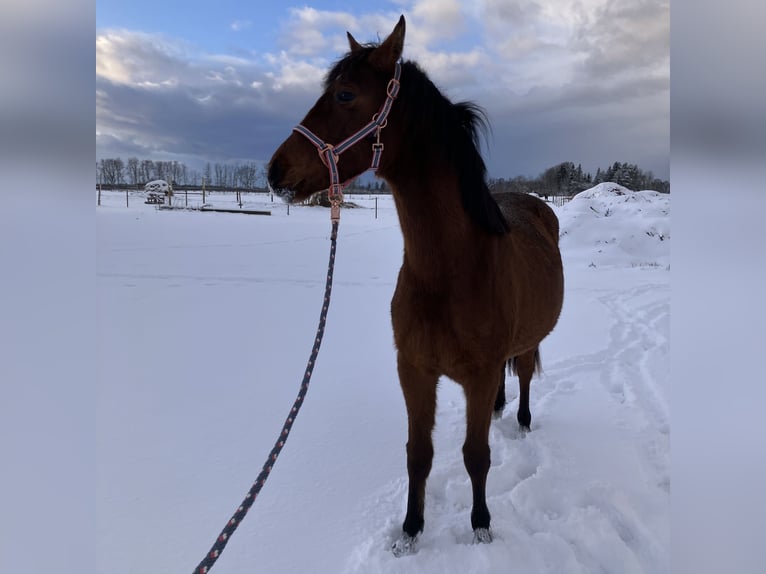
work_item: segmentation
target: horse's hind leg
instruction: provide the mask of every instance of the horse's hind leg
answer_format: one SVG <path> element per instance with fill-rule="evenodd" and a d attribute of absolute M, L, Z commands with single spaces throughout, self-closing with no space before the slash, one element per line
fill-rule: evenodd
<path fill-rule="evenodd" d="M 486 482 L 490 464 L 490 448 L 488 442 L 489 429 L 495 400 L 497 396 L 497 372 L 473 379 L 463 384 L 466 397 L 466 438 L 463 447 L 464 462 L 472 483 L 473 503 L 471 521 L 476 541 L 489 543 L 492 539 L 489 529 L 491 517 L 486 502 Z"/>
<path fill-rule="evenodd" d="M 493 409 L 493 416 L 496 418 L 500 418 L 506 405 L 505 382 L 505 364 L 500 371 L 498 388 Z"/>
<path fill-rule="evenodd" d="M 398 371 L 407 409 L 408 420 L 407 464 L 409 480 L 407 511 L 403 526 L 405 537 L 402 548 L 394 547 L 394 553 L 407 553 L 415 536 L 424 529 L 424 516 L 425 484 L 431 469 L 433 456 L 432 431 L 434 426 L 436 403 L 436 392 L 438 377 L 437 373 L 425 373 L 408 363 L 400 354 L 398 358 Z"/>
<path fill-rule="evenodd" d="M 537 347 L 514 358 L 512 362 L 514 369 L 518 375 L 519 379 L 519 405 L 517 415 L 517 419 L 522 430 L 530 430 L 531 422 L 531 414 L 529 406 L 529 395 L 531 379 L 535 371 L 539 368 L 540 364 L 539 351 Z"/>

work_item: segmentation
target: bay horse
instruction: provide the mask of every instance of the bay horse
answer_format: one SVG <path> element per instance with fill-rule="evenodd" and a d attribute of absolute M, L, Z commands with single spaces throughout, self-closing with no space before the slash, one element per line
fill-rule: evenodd
<path fill-rule="evenodd" d="M 558 245 L 559 227 L 555 214 L 545 202 L 531 195 L 516 193 L 491 194 L 486 181 L 486 168 L 479 150 L 479 133 L 488 126 L 482 110 L 472 103 L 451 103 L 415 62 L 401 60 L 405 34 L 404 16 L 383 43 L 361 45 L 348 33 L 350 51 L 327 72 L 323 93 L 294 132 L 278 147 L 269 164 L 268 179 L 273 191 L 291 201 L 300 201 L 359 175 L 373 165 L 392 191 L 404 241 L 403 261 L 391 305 L 391 313 L 399 379 L 408 415 L 407 467 L 409 480 L 407 508 L 401 536 L 393 545 L 394 555 L 414 552 L 417 535 L 423 530 L 425 489 L 434 453 L 432 441 L 439 378 L 443 375 L 462 385 L 466 400 L 466 435 L 462 450 L 473 493 L 471 520 L 475 542 L 491 542 L 490 515 L 486 502 L 486 481 L 490 465 L 489 430 L 493 412 L 500 416 L 505 406 L 505 367 L 519 375 L 518 423 L 525 431 L 530 429 L 529 391 L 532 374 L 540 368 L 538 345 L 557 323 L 563 301 L 563 269 Z"/>

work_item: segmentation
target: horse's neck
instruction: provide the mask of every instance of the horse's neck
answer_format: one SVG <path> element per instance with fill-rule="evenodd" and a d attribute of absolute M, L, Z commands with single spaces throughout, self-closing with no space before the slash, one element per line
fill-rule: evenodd
<path fill-rule="evenodd" d="M 391 184 L 404 241 L 404 266 L 424 284 L 437 287 L 454 274 L 469 267 L 477 238 L 477 231 L 462 206 L 456 182 L 434 180 L 422 185 L 410 183 Z"/>

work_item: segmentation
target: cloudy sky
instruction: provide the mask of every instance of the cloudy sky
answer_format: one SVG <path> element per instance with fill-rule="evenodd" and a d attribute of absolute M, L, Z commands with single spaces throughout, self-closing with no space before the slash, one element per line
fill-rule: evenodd
<path fill-rule="evenodd" d="M 244 2 L 229 0 L 192 4 L 179 0 L 97 0 L 96 31 L 96 158 L 176 159 L 198 168 L 206 162 L 249 161 L 265 162 L 319 95 L 321 82 L 328 67 L 349 48 L 344 34 L 348 29 L 360 42 L 379 41 L 391 31 L 401 13 L 408 19 L 404 58 L 417 61 L 450 99 L 475 101 L 486 109 L 493 129 L 485 154 L 491 177 L 536 176 L 547 167 L 570 160 L 591 171 L 618 161 L 632 162 L 664 179 L 669 178 L 669 0 L 357 0 L 353 3 L 330 0 Z"/>

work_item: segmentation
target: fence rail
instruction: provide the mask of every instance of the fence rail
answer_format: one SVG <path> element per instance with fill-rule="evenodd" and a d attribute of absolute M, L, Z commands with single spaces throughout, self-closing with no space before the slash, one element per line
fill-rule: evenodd
<path fill-rule="evenodd" d="M 557 207 L 561 207 L 563 206 L 572 199 L 572 196 L 566 195 L 567 196 L 562 195 L 558 196 L 550 196 L 550 203 Z"/>
<path fill-rule="evenodd" d="M 171 197 L 166 198 L 167 204 L 188 206 L 190 198 L 202 198 L 202 203 L 206 204 L 207 197 L 215 197 L 230 196 L 237 205 L 242 209 L 245 200 L 250 200 L 255 196 L 267 198 L 270 203 L 274 203 L 274 197 L 272 192 L 265 188 L 242 189 L 220 186 L 213 186 L 202 189 L 198 186 L 173 186 Z M 129 206 L 131 196 L 143 198 L 145 193 L 144 187 L 125 184 L 111 185 L 95 184 L 98 191 L 98 205 L 101 205 L 101 192 L 124 194 L 125 204 Z M 365 189 L 352 189 L 346 190 L 346 198 L 352 200 L 354 196 L 367 199 L 375 198 L 375 208 L 377 213 L 377 197 L 390 197 L 390 191 L 376 192 L 371 192 Z M 571 200 L 573 196 L 563 195 L 544 195 L 540 197 L 547 202 L 557 207 L 561 207 Z"/>

